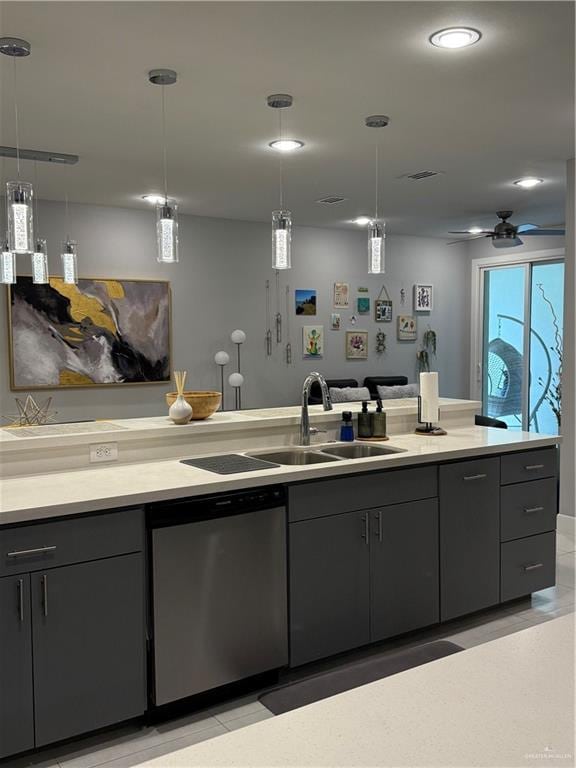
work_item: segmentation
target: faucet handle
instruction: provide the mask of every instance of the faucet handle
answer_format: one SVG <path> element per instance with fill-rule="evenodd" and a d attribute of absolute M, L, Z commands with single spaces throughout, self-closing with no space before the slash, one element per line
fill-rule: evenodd
<path fill-rule="evenodd" d="M 313 426 L 311 426 L 309 430 L 309 431 L 311 435 L 315 435 L 321 433 L 327 433 L 327 430 L 318 428 Z"/>

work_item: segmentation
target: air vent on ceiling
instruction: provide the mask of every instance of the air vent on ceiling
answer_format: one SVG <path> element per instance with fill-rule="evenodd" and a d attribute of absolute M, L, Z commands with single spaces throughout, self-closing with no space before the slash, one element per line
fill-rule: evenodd
<path fill-rule="evenodd" d="M 339 196 L 329 196 L 316 200 L 317 203 L 331 205 L 340 203 L 345 201 L 347 198 Z"/>
<path fill-rule="evenodd" d="M 420 180 L 440 175 L 441 175 L 445 172 L 439 171 L 424 170 L 417 172 L 413 173 L 403 174 L 397 178 L 403 179 Z"/>

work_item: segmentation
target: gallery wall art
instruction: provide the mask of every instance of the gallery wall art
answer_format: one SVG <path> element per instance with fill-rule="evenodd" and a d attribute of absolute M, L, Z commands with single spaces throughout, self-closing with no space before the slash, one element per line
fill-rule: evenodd
<path fill-rule="evenodd" d="M 334 307 L 339 308 L 349 308 L 349 284 L 342 282 L 334 282 L 333 301 Z"/>
<path fill-rule="evenodd" d="M 415 341 L 417 337 L 417 329 L 416 320 L 413 316 L 403 315 L 399 315 L 397 319 L 397 337 L 399 341 Z"/>
<path fill-rule="evenodd" d="M 323 326 L 319 325 L 312 326 L 303 326 L 303 358 L 319 358 L 323 356 L 324 348 L 324 335 Z"/>
<path fill-rule="evenodd" d="M 296 315 L 313 316 L 317 314 L 317 293 L 315 289 L 295 289 L 295 309 Z"/>
<path fill-rule="evenodd" d="M 164 383 L 169 382 L 171 373 L 170 334 L 171 305 L 169 283 L 164 281 L 93 279 L 80 279 L 77 285 L 68 285 L 60 278 L 51 278 L 48 285 L 34 285 L 30 277 L 22 277 L 9 289 L 9 335 L 11 386 L 12 390 Z"/>
<path fill-rule="evenodd" d="M 419 312 L 428 312 L 433 310 L 433 286 L 430 284 L 414 284 L 414 311 Z"/>
<path fill-rule="evenodd" d="M 368 359 L 368 331 L 354 331 L 346 331 L 346 359 Z"/>

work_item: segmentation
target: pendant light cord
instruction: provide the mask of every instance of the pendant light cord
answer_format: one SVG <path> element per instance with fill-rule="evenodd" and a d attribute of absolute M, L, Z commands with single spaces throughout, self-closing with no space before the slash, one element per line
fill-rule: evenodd
<path fill-rule="evenodd" d="M 375 150 L 375 222 L 379 221 L 378 220 L 379 186 L 379 146 L 378 141 L 376 141 Z"/>
<path fill-rule="evenodd" d="M 17 91 L 16 56 L 13 56 L 13 86 L 15 127 L 16 139 L 16 148 L 17 172 L 18 180 L 20 180 L 20 153 L 19 130 L 19 117 Z"/>
<path fill-rule="evenodd" d="M 166 126 L 165 94 L 165 86 L 161 84 L 161 98 L 162 120 L 162 147 L 163 167 L 164 189 L 165 204 L 168 204 L 168 191 L 167 158 Z"/>
<path fill-rule="evenodd" d="M 34 210 L 35 228 L 37 227 L 39 219 L 38 214 L 38 174 L 37 161 L 34 161 L 34 193 L 33 204 Z M 38 229 L 35 230 L 38 232 Z"/>
<path fill-rule="evenodd" d="M 282 150 L 280 150 L 279 157 L 279 192 L 280 210 L 283 211 L 284 207 L 283 175 L 283 161 Z M 278 108 L 279 118 L 279 141 L 282 141 L 283 136 L 282 125 L 282 108 Z"/>
<path fill-rule="evenodd" d="M 70 239 L 69 234 L 69 212 L 68 189 L 68 183 L 66 178 L 65 189 L 65 226 L 66 236 L 66 240 L 68 243 Z M 68 172 L 68 167 L 66 170 L 66 175 Z"/>

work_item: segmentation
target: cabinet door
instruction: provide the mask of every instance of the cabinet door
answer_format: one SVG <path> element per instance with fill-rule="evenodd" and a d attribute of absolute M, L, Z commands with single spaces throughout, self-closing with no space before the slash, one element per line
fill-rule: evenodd
<path fill-rule="evenodd" d="M 440 545 L 441 621 L 447 620 L 491 606 L 499 602 L 500 545 L 499 540 L 500 515 L 499 508 L 499 457 L 454 463 L 440 467 Z"/>
<path fill-rule="evenodd" d="M 36 746 L 39 746 L 140 715 L 145 710 L 145 639 L 143 601 L 144 581 L 141 553 L 53 569 L 32 574 L 32 599 Z"/>
<path fill-rule="evenodd" d="M 371 578 L 371 640 L 376 641 L 439 622 L 438 508 L 437 499 L 416 502 L 389 506 L 371 511 L 371 533 L 370 556 Z"/>
<path fill-rule="evenodd" d="M 33 697 L 32 688 L 32 646 L 30 600 L 30 577 L 26 573 L 20 576 L 0 578 L 0 758 L 34 747 Z"/>
<path fill-rule="evenodd" d="M 369 643 L 369 551 L 368 530 L 369 520 L 367 512 L 353 512 L 294 523 L 289 525 L 291 666 L 295 666 Z"/>

